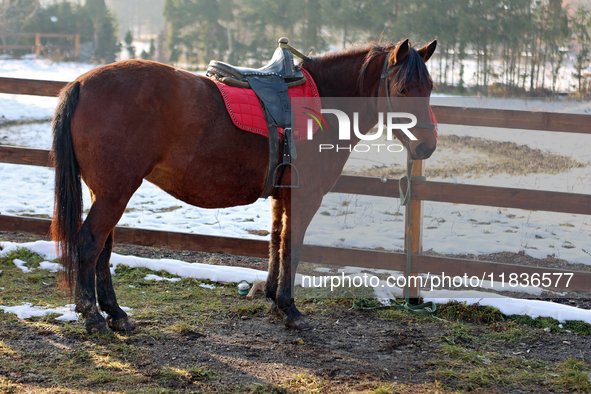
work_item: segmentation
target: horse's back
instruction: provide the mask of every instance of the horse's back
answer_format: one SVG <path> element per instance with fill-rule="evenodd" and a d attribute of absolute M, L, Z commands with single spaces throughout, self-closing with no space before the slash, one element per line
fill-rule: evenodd
<path fill-rule="evenodd" d="M 149 135 L 150 131 L 162 126 L 171 128 L 168 133 L 180 133 L 179 126 L 191 118 L 193 114 L 187 112 L 191 111 L 192 101 L 198 97 L 202 97 L 208 93 L 203 78 L 187 72 L 176 69 L 167 65 L 148 61 L 123 61 L 91 70 L 77 79 L 81 84 L 80 98 L 73 120 L 73 128 L 76 135 L 91 134 L 95 140 L 97 137 L 124 138 L 133 138 L 139 133 L 144 140 L 153 138 L 153 143 L 170 141 L 170 135 Z M 83 126 L 76 129 L 78 125 Z"/>
<path fill-rule="evenodd" d="M 82 175 L 90 189 L 107 189 L 106 183 L 120 183 L 122 187 L 137 188 L 144 177 L 174 196 L 191 204 L 206 207 L 219 207 L 246 204 L 254 201 L 260 194 L 268 160 L 268 143 L 264 138 L 237 129 L 227 114 L 222 98 L 213 82 L 206 78 L 160 63 L 138 60 L 119 62 L 94 69 L 76 79 L 81 83 L 79 99 L 71 124 L 72 139 Z M 233 192 L 231 188 L 241 189 L 240 194 Z"/>

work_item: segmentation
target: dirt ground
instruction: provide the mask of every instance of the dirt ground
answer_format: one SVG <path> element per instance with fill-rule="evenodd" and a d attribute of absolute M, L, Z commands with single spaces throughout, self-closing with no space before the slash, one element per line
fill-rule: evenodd
<path fill-rule="evenodd" d="M 296 300 L 313 328 L 309 331 L 299 332 L 286 329 L 280 320 L 270 313 L 268 304 L 260 293 L 253 302 L 237 298 L 235 287 L 229 286 L 218 292 L 215 305 L 194 311 L 189 295 L 183 295 L 191 282 L 186 280 L 173 284 L 153 285 L 117 274 L 114 280 L 121 305 L 132 305 L 138 330 L 124 335 L 86 335 L 81 322 L 65 323 L 50 319 L 19 320 L 11 314 L 0 314 L 0 392 L 154 392 L 349 393 L 354 392 L 377 393 L 479 392 L 486 393 L 514 393 L 587 392 L 591 387 L 591 336 L 551 328 L 533 327 L 492 315 L 479 321 L 472 314 L 457 318 L 442 314 L 435 318 L 399 311 L 361 311 L 352 309 L 351 300 Z M 132 246 L 116 245 L 116 253 L 155 258 L 172 258 L 266 269 L 266 261 L 259 259 Z M 126 293 L 132 287 L 139 287 L 154 295 L 147 298 L 149 305 L 135 306 Z M 172 301 L 160 304 L 156 301 L 161 293 L 185 305 L 177 312 L 167 309 Z M 25 234 L 0 233 L 0 240 L 27 241 L 39 238 Z M 524 260 L 525 256 L 498 256 L 505 261 L 517 259 Z M 535 259 L 527 258 L 531 264 L 541 263 Z"/>
<path fill-rule="evenodd" d="M 547 173 L 554 174 L 566 171 L 573 168 L 580 168 L 589 165 L 564 156 L 550 153 L 511 142 L 499 142 L 476 137 L 449 135 L 439 135 L 438 140 L 437 160 L 430 159 L 425 169 L 427 178 L 446 178 L 454 176 L 463 176 L 467 174 L 474 177 L 479 177 L 504 173 L 516 176 L 537 173 Z M 405 174 L 405 168 L 398 165 L 388 166 L 383 165 L 374 167 L 352 168 L 345 168 L 344 174 L 393 178 L 399 178 Z"/>

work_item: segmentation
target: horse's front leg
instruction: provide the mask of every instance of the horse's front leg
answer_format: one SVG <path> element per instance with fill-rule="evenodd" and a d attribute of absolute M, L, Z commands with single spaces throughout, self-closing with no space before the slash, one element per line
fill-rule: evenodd
<path fill-rule="evenodd" d="M 303 317 L 301 312 L 296 307 L 294 299 L 294 285 L 295 277 L 301 254 L 302 243 L 291 238 L 290 231 L 284 231 L 285 237 L 282 243 L 281 269 L 277 294 L 277 307 L 284 315 L 284 324 L 289 328 L 300 330 L 308 330 L 310 327 Z"/>
<path fill-rule="evenodd" d="M 292 205 L 290 200 L 285 204 L 281 242 L 280 259 L 281 263 L 279 277 L 276 302 L 278 309 L 284 313 L 284 323 L 287 327 L 302 330 L 306 330 L 310 328 L 301 313 L 297 308 L 294 301 L 294 285 L 297 268 L 300 261 L 302 247 L 306 230 L 321 202 L 323 196 L 318 196 L 317 204 L 314 204 L 313 198 L 308 198 L 304 205 L 301 198 Z"/>
<path fill-rule="evenodd" d="M 268 276 L 265 285 L 265 294 L 268 299 L 272 301 L 272 311 L 282 316 L 285 314 L 277 307 L 276 300 L 278 284 L 278 276 L 280 268 L 280 259 L 281 237 L 283 226 L 283 219 L 284 205 L 282 199 L 271 198 L 272 212 L 272 227 L 269 251 Z"/>

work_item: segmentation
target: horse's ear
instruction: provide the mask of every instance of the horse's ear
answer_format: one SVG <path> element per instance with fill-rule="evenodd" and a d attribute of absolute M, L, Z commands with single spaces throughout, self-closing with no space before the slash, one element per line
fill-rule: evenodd
<path fill-rule="evenodd" d="M 389 62 L 390 66 L 396 65 L 401 63 L 405 59 L 408 54 L 410 50 L 410 45 L 408 37 L 392 51 L 389 58 Z"/>
<path fill-rule="evenodd" d="M 437 44 L 437 40 L 433 40 L 432 42 L 425 46 L 421 48 L 417 51 L 422 58 L 423 58 L 424 62 L 426 62 L 430 59 L 434 52 L 436 48 Z"/>

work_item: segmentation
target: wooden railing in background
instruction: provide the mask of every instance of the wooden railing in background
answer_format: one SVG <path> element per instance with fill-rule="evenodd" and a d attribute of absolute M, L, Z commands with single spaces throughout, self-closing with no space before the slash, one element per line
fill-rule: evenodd
<path fill-rule="evenodd" d="M 591 195 L 582 194 L 425 181 L 413 181 L 412 189 L 413 207 L 412 218 L 422 218 L 421 201 L 431 201 L 547 211 L 591 215 Z M 591 116 L 554 113 L 432 106 L 440 124 L 454 124 L 591 134 Z M 567 281 L 559 281 L 557 289 L 566 289 L 576 291 L 591 291 L 591 272 L 527 266 L 444 257 L 421 255 L 421 225 L 418 220 L 413 226 L 411 234 L 411 251 L 413 255 L 413 272 L 437 275 L 443 272 L 449 276 L 474 276 L 493 275 L 497 281 L 503 274 L 506 278 L 511 274 L 575 273 L 567 288 L 563 287 Z M 235 238 L 117 227 L 115 231 L 115 239 L 117 243 L 174 248 L 207 252 L 260 257 L 268 257 L 268 243 L 263 241 Z M 302 261 L 341 266 L 353 266 L 405 271 L 406 261 L 404 253 L 305 245 L 302 252 Z M 342 175 L 331 192 L 399 198 L 398 179 L 389 179 L 385 182 L 379 178 Z M 0 93 L 26 94 L 48 96 L 56 96 L 65 83 L 52 81 L 41 81 L 0 78 Z M 0 162 L 51 167 L 51 163 L 48 150 L 5 146 L 0 146 Z M 50 220 L 0 215 L 0 230 L 26 232 L 45 236 L 49 230 Z M 422 163 L 418 162 L 415 174 L 422 171 Z"/>
<path fill-rule="evenodd" d="M 4 33 L 0 32 L 0 36 L 23 37 L 35 37 L 35 43 L 33 46 L 29 45 L 0 45 L 0 50 L 17 50 L 22 49 L 31 50 L 35 53 L 37 57 L 40 57 L 42 50 L 48 45 L 41 45 L 41 38 L 59 38 L 74 39 L 74 45 L 64 46 L 50 46 L 54 48 L 65 49 L 74 49 L 75 53 L 75 58 L 78 59 L 80 52 L 80 34 L 41 33 Z"/>

